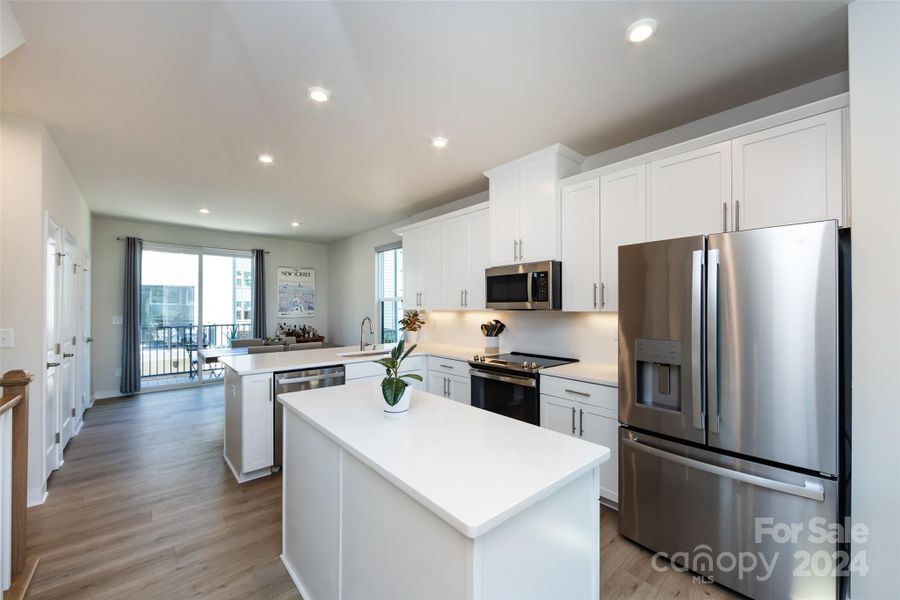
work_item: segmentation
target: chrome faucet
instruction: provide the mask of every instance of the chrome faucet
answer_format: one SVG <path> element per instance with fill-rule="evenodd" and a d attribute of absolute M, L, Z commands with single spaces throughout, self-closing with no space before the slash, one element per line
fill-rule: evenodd
<path fill-rule="evenodd" d="M 366 315 L 363 319 L 360 326 L 360 343 L 359 347 L 360 351 L 364 351 L 368 345 L 364 343 L 364 332 L 363 328 L 367 320 L 369 323 L 369 333 L 374 336 L 374 330 L 372 321 L 370 317 Z"/>

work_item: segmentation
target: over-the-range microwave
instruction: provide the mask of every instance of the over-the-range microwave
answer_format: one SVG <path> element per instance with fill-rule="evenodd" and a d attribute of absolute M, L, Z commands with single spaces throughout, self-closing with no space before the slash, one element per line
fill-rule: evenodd
<path fill-rule="evenodd" d="M 488 268 L 485 272 L 486 284 L 486 305 L 487 309 L 508 310 L 561 310 L 561 263 L 557 261 L 543 261 Z"/>

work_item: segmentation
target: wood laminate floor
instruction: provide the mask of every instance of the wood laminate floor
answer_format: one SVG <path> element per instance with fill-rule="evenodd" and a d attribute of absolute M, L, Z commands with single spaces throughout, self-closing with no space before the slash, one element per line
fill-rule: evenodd
<path fill-rule="evenodd" d="M 86 413 L 83 431 L 68 444 L 63 467 L 51 476 L 47 503 L 29 510 L 29 548 L 42 556 L 28 600 L 77 599 L 174 600 L 194 598 L 272 600 L 300 598 L 280 561 L 281 477 L 275 476 L 237 485 L 222 458 L 223 412 L 222 385 L 213 385 L 183 390 L 154 393 L 98 403 Z M 719 586 L 692 582 L 691 575 L 670 571 L 660 573 L 651 568 L 651 553 L 618 535 L 616 512 L 603 507 L 601 519 L 601 559 L 602 599 L 736 598 Z"/>

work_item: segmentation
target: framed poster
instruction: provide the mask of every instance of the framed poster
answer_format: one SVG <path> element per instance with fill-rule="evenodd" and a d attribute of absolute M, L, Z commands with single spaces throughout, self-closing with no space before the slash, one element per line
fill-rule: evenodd
<path fill-rule="evenodd" d="M 315 289 L 315 269 L 296 267 L 278 267 L 277 287 L 278 291 L 278 318 L 294 318 L 315 317 L 316 294 Z"/>

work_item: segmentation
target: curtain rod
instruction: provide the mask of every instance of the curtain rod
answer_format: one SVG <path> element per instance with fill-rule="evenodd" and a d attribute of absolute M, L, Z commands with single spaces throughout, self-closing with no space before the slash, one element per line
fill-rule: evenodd
<path fill-rule="evenodd" d="M 215 251 L 238 252 L 250 252 L 250 250 L 241 250 L 226 248 L 218 248 L 214 247 L 193 245 L 168 242 L 162 242 L 150 241 L 146 241 L 151 244 L 176 246 L 181 247 L 211 250 Z M 116 237 L 116 241 L 123 241 L 127 239 L 126 237 Z M 139 241 L 144 242 L 143 238 L 135 238 Z M 264 254 L 270 254 L 270 251 L 264 250 Z"/>

